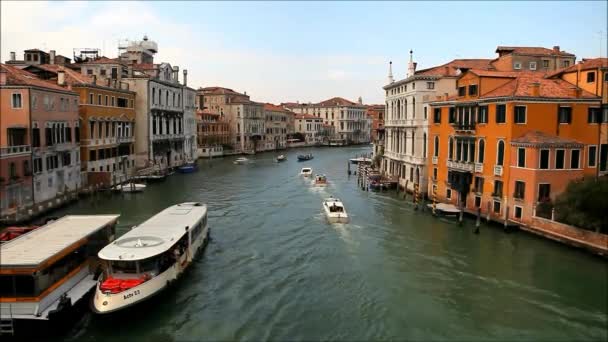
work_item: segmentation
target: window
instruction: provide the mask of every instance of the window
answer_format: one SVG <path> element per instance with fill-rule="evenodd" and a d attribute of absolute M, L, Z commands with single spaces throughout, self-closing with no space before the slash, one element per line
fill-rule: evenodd
<path fill-rule="evenodd" d="M 549 169 L 549 153 L 550 153 L 548 149 L 542 149 L 540 150 L 539 165 L 539 169 Z"/>
<path fill-rule="evenodd" d="M 92 75 L 93 73 L 93 69 L 87 69 L 87 75 Z"/>
<path fill-rule="evenodd" d="M 440 123 L 441 121 L 441 108 L 434 108 L 434 118 L 433 122 L 436 123 Z"/>
<path fill-rule="evenodd" d="M 503 165 L 504 157 L 504 141 L 500 140 L 498 143 L 497 154 L 497 165 Z"/>
<path fill-rule="evenodd" d="M 522 68 L 521 62 L 515 62 L 514 65 L 514 69 L 519 70 Z"/>
<path fill-rule="evenodd" d="M 426 105 L 423 109 L 424 115 L 424 120 L 428 119 L 427 118 L 427 108 Z M 382 116 L 381 113 L 379 119 L 382 120 Z"/>
<path fill-rule="evenodd" d="M 106 74 L 106 70 L 104 69 L 100 69 L 100 74 L 101 76 L 105 76 Z"/>
<path fill-rule="evenodd" d="M 94 95 L 95 94 L 91 93 L 89 95 L 89 104 L 93 104 L 94 99 Z"/>
<path fill-rule="evenodd" d="M 505 123 L 506 121 L 506 105 L 504 104 L 499 104 L 497 105 L 496 106 L 496 123 Z"/>
<path fill-rule="evenodd" d="M 569 60 L 565 60 L 564 62 L 563 60 L 563 65 L 564 69 L 565 67 L 569 67 L 570 66 L 570 62 Z"/>
<path fill-rule="evenodd" d="M 499 214 L 501 210 L 501 203 L 498 201 L 494 201 L 493 204 L 493 212 L 497 214 Z"/>
<path fill-rule="evenodd" d="M 98 105 L 102 105 L 102 95 L 100 94 L 98 94 L 98 99 L 97 103 Z"/>
<path fill-rule="evenodd" d="M 450 200 L 452 195 L 452 191 L 451 189 L 447 189 L 446 192 L 446 199 Z"/>
<path fill-rule="evenodd" d="M 479 142 L 478 157 L 477 162 L 481 164 L 484 162 L 485 146 L 485 140 L 481 139 Z"/>
<path fill-rule="evenodd" d="M 477 91 L 478 87 L 477 85 L 469 85 L 468 90 L 468 95 L 477 95 Z"/>
<path fill-rule="evenodd" d="M 588 167 L 596 167 L 597 150 L 597 146 L 589 146 L 588 149 Z"/>
<path fill-rule="evenodd" d="M 580 166 L 580 150 L 578 149 L 572 149 L 571 152 L 571 158 L 570 169 L 578 169 Z"/>
<path fill-rule="evenodd" d="M 591 83 L 595 82 L 595 73 L 593 70 L 592 72 L 588 72 L 586 76 L 587 83 Z"/>
<path fill-rule="evenodd" d="M 525 124 L 526 122 L 526 107 L 524 106 L 515 106 L 514 115 L 514 122 L 517 124 Z"/>
<path fill-rule="evenodd" d="M 12 108 L 18 109 L 16 108 L 22 108 L 22 95 L 19 93 L 13 93 L 12 96 Z"/>
<path fill-rule="evenodd" d="M 548 69 L 549 67 L 549 60 L 543 60 L 543 68 Z"/>
<path fill-rule="evenodd" d="M 560 124 L 570 124 L 571 122 L 572 108 L 570 107 L 559 107 L 558 112 L 558 119 Z"/>
<path fill-rule="evenodd" d="M 434 82 L 427 82 L 427 89 L 434 89 Z"/>
<path fill-rule="evenodd" d="M 537 63 L 533 61 L 534 62 L 530 62 L 529 65 L 529 69 L 532 70 L 536 70 L 537 68 Z"/>
<path fill-rule="evenodd" d="M 482 177 L 475 177 L 475 181 L 474 192 L 478 193 L 482 193 L 483 192 L 483 188 L 484 178 Z"/>
<path fill-rule="evenodd" d="M 479 106 L 478 109 L 478 115 L 477 122 L 480 123 L 487 123 L 488 121 L 488 106 Z"/>
<path fill-rule="evenodd" d="M 434 143 L 434 156 L 437 157 L 439 156 L 439 137 L 437 136 L 435 136 Z"/>
<path fill-rule="evenodd" d="M 474 205 L 476 208 L 480 208 L 481 206 L 481 197 L 479 196 L 475 196 L 474 201 Z"/>
<path fill-rule="evenodd" d="M 525 167 L 525 164 L 526 152 L 525 148 L 518 148 L 518 161 L 517 166 L 520 167 Z"/>
<path fill-rule="evenodd" d="M 34 173 L 41 173 L 43 169 L 42 166 L 42 158 L 34 158 L 33 161 L 33 169 Z"/>
<path fill-rule="evenodd" d="M 525 189 L 525 182 L 521 181 L 515 181 L 515 191 L 513 197 L 516 199 L 524 199 Z"/>
<path fill-rule="evenodd" d="M 588 108 L 588 123 L 599 123 L 601 120 L 601 109 L 599 108 Z"/>
<path fill-rule="evenodd" d="M 433 168 L 433 180 L 436 181 L 437 179 L 438 172 L 438 168 L 434 167 L 436 168 Z"/>
<path fill-rule="evenodd" d="M 492 194 L 492 196 L 497 197 L 502 197 L 503 189 L 503 182 L 498 180 L 495 180 L 494 183 L 494 190 Z"/>
<path fill-rule="evenodd" d="M 542 202 L 549 201 L 550 199 L 550 184 L 539 184 L 538 195 L 538 202 Z"/>
<path fill-rule="evenodd" d="M 450 106 L 449 111 L 448 123 L 455 123 L 456 121 L 456 111 L 455 107 L 451 107 Z"/>
<path fill-rule="evenodd" d="M 514 206 L 514 216 L 516 219 L 520 219 L 522 218 L 523 208 L 520 206 Z"/>
<path fill-rule="evenodd" d="M 36 127 L 32 129 L 32 147 L 40 147 L 40 129 L 37 127 Z"/>
<path fill-rule="evenodd" d="M 556 154 L 555 169 L 564 169 L 565 159 L 565 150 L 561 149 L 557 150 L 556 149 Z"/>
<path fill-rule="evenodd" d="M 458 96 L 465 96 L 466 94 L 466 87 L 464 86 L 462 86 L 458 88 Z"/>

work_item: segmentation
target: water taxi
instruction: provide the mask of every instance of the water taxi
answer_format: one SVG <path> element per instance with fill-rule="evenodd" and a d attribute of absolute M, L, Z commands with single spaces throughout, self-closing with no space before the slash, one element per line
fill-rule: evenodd
<path fill-rule="evenodd" d="M 190 161 L 179 167 L 178 168 L 178 172 L 183 173 L 192 173 L 197 171 L 198 169 L 197 165 L 194 161 Z"/>
<path fill-rule="evenodd" d="M 127 183 L 115 186 L 114 189 L 115 191 L 128 192 L 128 193 L 135 192 L 142 192 L 145 190 L 146 186 L 145 184 L 141 184 L 132 182 L 128 183 Z"/>
<path fill-rule="evenodd" d="M 285 156 L 283 155 L 279 155 L 276 159 L 277 162 L 282 162 L 286 160 L 287 160 Z"/>
<path fill-rule="evenodd" d="M 249 159 L 244 157 L 240 157 L 236 159 L 233 163 L 237 165 L 241 164 L 245 164 L 249 162 Z"/>
<path fill-rule="evenodd" d="M 325 175 L 321 175 L 317 174 L 315 177 L 314 181 L 313 179 L 313 184 L 316 186 L 326 186 L 327 184 L 327 179 Z"/>
<path fill-rule="evenodd" d="M 310 160 L 314 158 L 312 154 L 308 153 L 309 154 L 302 155 L 298 155 L 297 157 L 298 161 L 306 161 Z"/>
<path fill-rule="evenodd" d="M 303 177 L 308 177 L 312 176 L 312 172 L 313 172 L 312 168 L 309 167 L 305 167 L 301 169 L 300 175 L 305 176 Z"/>
<path fill-rule="evenodd" d="M 332 197 L 326 199 L 323 203 L 323 208 L 326 215 L 330 223 L 348 223 L 349 219 L 343 204 L 339 199 Z"/>
<path fill-rule="evenodd" d="M 98 263 L 97 254 L 99 250 L 113 240 L 115 235 L 115 228 L 119 215 L 69 215 L 56 220 L 13 239 L 0 245 L 0 314 L 2 333 L 21 335 L 35 334 L 37 329 L 32 329 L 32 324 L 52 324 L 53 328 L 65 327 L 76 319 L 75 315 L 86 308 L 84 297 L 94 289 L 96 283 L 94 275 Z"/>
<path fill-rule="evenodd" d="M 126 308 L 147 299 L 165 289 L 168 285 L 181 276 L 188 267 L 208 238 L 207 213 L 207 206 L 197 202 L 188 202 L 171 206 L 162 211 L 128 232 L 112 243 L 103 248 L 98 254 L 103 264 L 103 273 L 97 284 L 92 302 L 92 308 L 95 313 L 105 314 Z"/>

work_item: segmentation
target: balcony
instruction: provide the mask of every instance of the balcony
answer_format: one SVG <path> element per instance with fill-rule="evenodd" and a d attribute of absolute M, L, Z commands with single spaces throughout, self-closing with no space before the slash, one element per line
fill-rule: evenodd
<path fill-rule="evenodd" d="M 128 136 L 130 137 L 117 137 L 116 139 L 117 143 L 129 143 L 134 142 L 134 137 L 132 136 Z"/>
<path fill-rule="evenodd" d="M 31 146 L 29 145 L 21 145 L 17 146 L 12 146 L 4 147 L 0 148 L 0 156 L 2 157 L 17 156 L 22 154 L 26 154 L 31 152 Z"/>
<path fill-rule="evenodd" d="M 475 163 L 475 172 L 478 173 L 483 173 L 483 163 Z"/>
<path fill-rule="evenodd" d="M 154 141 L 167 140 L 175 140 L 184 139 L 184 135 L 182 134 L 156 134 L 152 136 L 152 140 Z"/>
<path fill-rule="evenodd" d="M 495 165 L 494 168 L 494 175 L 497 176 L 502 176 L 503 174 L 503 166 L 499 165 Z"/>
<path fill-rule="evenodd" d="M 454 122 L 456 123 L 451 123 L 452 126 L 455 131 L 461 133 L 474 133 L 476 128 L 476 127 L 475 123 L 466 123 Z"/>
<path fill-rule="evenodd" d="M 447 160 L 447 167 L 453 169 L 461 171 L 473 172 L 474 170 L 474 164 L 471 162 Z"/>

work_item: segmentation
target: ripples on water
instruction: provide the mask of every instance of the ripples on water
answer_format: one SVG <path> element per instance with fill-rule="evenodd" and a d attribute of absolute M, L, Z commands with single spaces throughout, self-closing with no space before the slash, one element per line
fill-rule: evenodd
<path fill-rule="evenodd" d="M 315 159 L 302 163 L 295 162 L 298 151 L 287 151 L 288 162 L 275 163 L 271 153 L 252 156 L 253 164 L 233 165 L 234 157 L 201 161 L 199 173 L 172 176 L 164 183 L 150 185 L 145 194 L 101 196 L 84 201 L 65 209 L 63 213 L 122 213 L 119 230 L 123 232 L 167 206 L 180 201 L 203 201 L 209 205 L 212 240 L 204 253 L 175 287 L 120 318 L 121 325 L 113 323 L 118 319 L 87 315 L 73 331 L 73 340 L 320 340 L 557 340 L 606 339 L 608 270 L 605 261 L 523 233 L 505 234 L 499 228 L 482 226 L 481 235 L 472 234 L 473 222 L 460 227 L 451 221 L 432 218 L 426 213 L 416 212 L 393 194 L 367 192 L 357 189 L 356 176 L 346 176 L 346 159 L 367 150 L 360 148 L 314 149 Z M 321 201 L 330 195 L 342 198 L 351 219 L 350 224 L 328 224 L 322 212 Z M 298 175 L 302 166 L 313 166 L 313 172 L 326 174 L 330 183 L 326 188 L 316 188 Z"/>

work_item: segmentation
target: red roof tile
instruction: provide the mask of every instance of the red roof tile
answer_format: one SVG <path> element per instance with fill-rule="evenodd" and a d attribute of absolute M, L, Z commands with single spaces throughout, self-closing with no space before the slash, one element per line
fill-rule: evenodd
<path fill-rule="evenodd" d="M 356 106 L 360 105 L 356 103 L 345 99 L 340 97 L 333 97 L 333 98 L 323 101 L 315 105 L 320 106 Z"/>
<path fill-rule="evenodd" d="M 230 94 L 245 95 L 240 93 L 239 93 L 229 88 L 227 88 L 216 86 L 211 86 L 213 87 L 209 87 L 199 88 L 198 91 L 201 91 L 206 94 L 220 95 L 223 94 Z"/>
<path fill-rule="evenodd" d="M 274 105 L 275 104 L 265 103 L 264 106 L 264 110 L 270 111 L 283 112 L 289 112 L 288 110 L 282 107 Z"/>
<path fill-rule="evenodd" d="M 576 72 L 580 66 L 580 71 L 584 70 L 588 70 L 602 68 L 608 68 L 608 58 L 594 58 L 592 59 L 585 59 L 577 64 L 571 66 L 557 71 L 546 76 L 548 77 L 552 77 L 560 75 L 564 73 Z"/>
<path fill-rule="evenodd" d="M 33 86 L 47 88 L 55 90 L 69 91 L 53 82 L 40 79 L 35 75 L 27 71 L 11 66 L 0 64 L 0 66 L 3 72 L 6 72 L 6 84 L 10 85 Z"/>
<path fill-rule="evenodd" d="M 445 64 L 417 71 L 415 73 L 416 76 L 458 76 L 457 69 L 483 69 L 487 70 L 492 68 L 490 62 L 493 60 L 489 59 L 455 59 Z"/>
<path fill-rule="evenodd" d="M 518 54 L 537 55 L 542 55 L 549 56 L 553 55 L 566 56 L 576 56 L 572 54 L 565 51 L 555 50 L 542 47 L 529 47 L 507 46 L 498 46 L 495 52 L 497 53 L 502 52 L 514 53 Z"/>
<path fill-rule="evenodd" d="M 534 131 L 529 131 L 519 137 L 512 139 L 512 143 L 521 143 L 550 145 L 553 144 L 583 144 L 576 140 L 570 139 L 548 134 L 537 130 L 532 130 Z"/>
<path fill-rule="evenodd" d="M 316 119 L 323 120 L 319 117 L 317 117 L 313 115 L 309 114 L 295 114 L 295 119 Z"/>
<path fill-rule="evenodd" d="M 126 65 L 125 63 L 121 61 L 117 58 L 113 58 L 113 59 L 103 56 L 96 59 L 88 61 L 82 64 L 119 64 Z"/>
<path fill-rule="evenodd" d="M 65 68 L 64 66 L 53 64 L 42 64 L 40 65 L 34 65 L 34 67 L 54 73 L 56 73 L 60 70 L 63 70 L 65 73 L 65 78 L 66 84 L 82 84 L 93 83 L 93 78 L 82 74 L 76 71 L 69 68 Z"/>
<path fill-rule="evenodd" d="M 577 97 L 573 90 L 573 85 L 560 79 L 550 79 L 544 78 L 541 74 L 533 72 L 519 72 L 517 77 L 503 85 L 487 93 L 483 94 L 480 98 L 504 97 L 533 97 L 533 83 L 539 83 L 539 97 L 544 98 L 558 98 L 575 99 Z M 595 95 L 581 89 L 580 98 L 594 99 L 599 98 Z"/>

